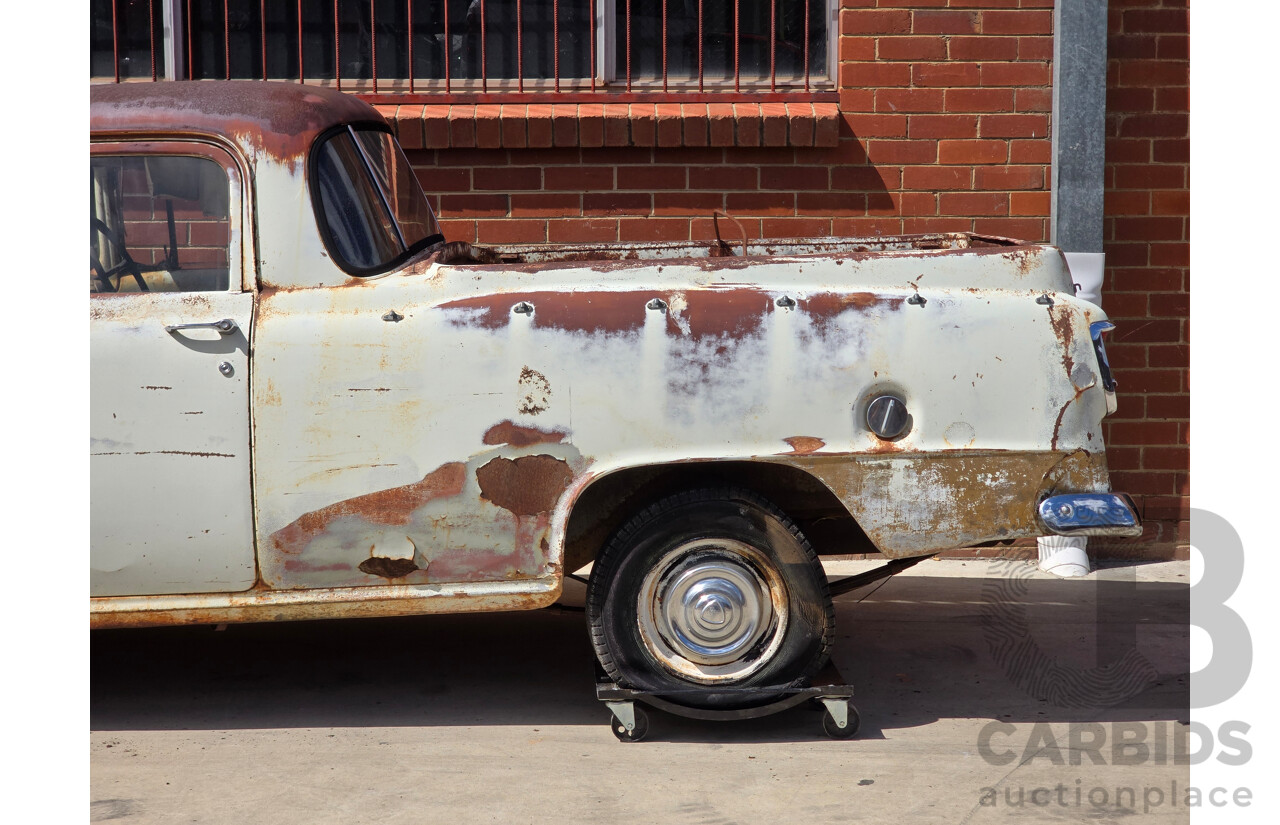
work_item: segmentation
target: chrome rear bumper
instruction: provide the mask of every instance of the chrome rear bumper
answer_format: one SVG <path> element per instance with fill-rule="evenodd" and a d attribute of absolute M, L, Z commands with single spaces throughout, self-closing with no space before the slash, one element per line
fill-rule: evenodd
<path fill-rule="evenodd" d="M 1130 537 L 1142 535 L 1141 521 L 1129 496 L 1121 493 L 1075 493 L 1051 496 L 1042 501 L 1038 510 L 1040 518 L 1049 534 L 1072 536 L 1119 536 Z"/>

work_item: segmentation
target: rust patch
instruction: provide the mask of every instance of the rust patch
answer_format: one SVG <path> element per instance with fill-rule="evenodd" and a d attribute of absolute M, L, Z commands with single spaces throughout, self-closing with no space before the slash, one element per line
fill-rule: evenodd
<path fill-rule="evenodd" d="M 816 476 L 837 495 L 880 551 L 891 558 L 916 556 L 985 541 L 1035 536 L 1043 530 L 1036 517 L 1036 505 L 1048 490 L 1092 491 L 1106 488 L 1105 460 L 1081 450 L 1065 456 L 1055 452 L 954 451 L 948 454 L 921 453 L 884 460 L 850 461 L 842 457 L 807 457 L 782 459 Z"/>
<path fill-rule="evenodd" d="M 421 568 L 411 559 L 379 557 L 375 556 L 364 560 L 358 565 L 358 569 L 367 574 L 375 575 L 391 579 L 400 578 Z"/>
<path fill-rule="evenodd" d="M 462 582 L 512 580 L 532 578 L 531 572 L 537 565 L 531 546 L 518 544 L 513 552 L 472 548 L 446 551 L 432 560 L 430 568 L 433 580 L 445 582 Z"/>
<path fill-rule="evenodd" d="M 669 314 L 668 329 L 672 334 L 680 334 L 681 329 L 687 329 L 690 336 L 695 338 L 711 336 L 747 337 L 756 333 L 773 306 L 772 298 L 764 292 L 754 289 L 712 289 L 690 290 L 683 293 L 685 305 L 680 312 L 679 324 L 673 313 Z"/>
<path fill-rule="evenodd" d="M 1051 449 L 1057 449 L 1060 436 L 1060 429 L 1063 422 L 1065 413 L 1067 409 L 1075 399 L 1072 399 L 1062 405 L 1056 418 L 1052 433 L 1051 442 Z"/>
<path fill-rule="evenodd" d="M 338 502 L 321 509 L 305 514 L 284 528 L 272 534 L 272 540 L 276 548 L 285 553 L 297 553 L 304 549 L 313 538 L 323 532 L 329 524 L 342 517 L 354 517 L 376 524 L 406 524 L 413 511 L 433 500 L 457 495 L 462 491 L 465 479 L 465 464 L 457 462 L 442 465 L 419 481 L 411 484 L 372 493 Z"/>
<path fill-rule="evenodd" d="M 163 450 L 159 451 L 153 451 L 157 454 L 180 455 L 191 457 L 219 457 L 234 458 L 236 454 L 230 454 L 210 452 L 184 451 L 174 450 Z M 148 454 L 140 451 L 137 455 Z"/>
<path fill-rule="evenodd" d="M 537 415 L 546 410 L 550 402 L 551 394 L 551 387 L 545 376 L 540 372 L 526 366 L 521 369 L 519 384 L 523 394 L 517 411 L 521 414 L 528 415 Z"/>
<path fill-rule="evenodd" d="M 1038 498 L 1060 492 L 1083 491 L 1106 489 L 1109 485 L 1109 477 L 1104 454 L 1094 454 L 1082 448 L 1066 455 L 1043 475 Z"/>
<path fill-rule="evenodd" d="M 236 454 L 171 450 L 161 450 L 157 451 L 138 451 L 127 453 L 130 455 L 181 455 L 191 457 L 217 457 L 234 458 Z M 90 453 L 94 456 L 111 455 L 122 455 L 126 453 L 118 452 L 101 452 L 99 453 Z"/>
<path fill-rule="evenodd" d="M 1091 383 L 1089 386 L 1082 388 L 1076 387 L 1074 397 L 1066 402 L 1060 409 L 1055 421 L 1051 439 L 1051 449 L 1058 449 L 1058 444 L 1060 436 L 1060 429 L 1064 419 L 1065 413 L 1072 404 L 1079 400 L 1083 393 L 1093 386 Z"/>
<path fill-rule="evenodd" d="M 884 454 L 901 453 L 906 452 L 905 446 L 897 442 L 883 440 L 876 438 L 876 442 L 862 451 L 861 452 L 868 454 Z"/>
<path fill-rule="evenodd" d="M 607 333 L 627 333 L 643 328 L 649 293 L 631 292 L 574 292 L 570 293 L 544 293 L 526 298 L 536 307 L 533 317 L 534 327 L 592 334 Z"/>
<path fill-rule="evenodd" d="M 253 594 L 250 601 L 233 594 L 223 605 L 139 611 L 127 609 L 90 610 L 90 628 L 95 629 L 231 622 L 250 622 L 408 615 L 431 613 L 524 610 L 543 607 L 555 600 L 556 591 L 505 593 L 491 596 L 455 591 L 427 597 L 398 593 L 389 596 L 383 588 L 331 587 L 306 590 L 307 601 L 292 599 L 296 591 L 278 593 L 267 590 Z M 177 597 L 191 602 L 195 597 Z M 102 599 L 108 605 L 114 600 Z"/>
<path fill-rule="evenodd" d="M 350 95 L 321 87 L 279 82 L 255 82 L 253 95 L 245 94 L 245 84 L 234 81 L 169 81 L 149 84 L 101 84 L 90 86 L 91 133 L 95 135 L 126 132 L 203 133 L 228 137 L 246 143 L 252 150 L 287 166 L 291 174 L 319 134 L 340 123 L 386 123 L 381 114 L 370 105 Z"/>
<path fill-rule="evenodd" d="M 439 305 L 444 310 L 461 310 L 467 314 L 449 319 L 455 326 L 478 326 L 488 329 L 501 329 L 509 323 L 513 305 L 524 301 L 534 305 L 532 321 L 534 327 L 592 334 L 625 333 L 640 329 L 644 323 L 646 302 L 652 297 L 651 292 L 612 292 L 596 291 L 564 293 L 543 292 L 490 295 L 455 300 Z"/>
<path fill-rule="evenodd" d="M 811 454 L 816 452 L 825 446 L 825 442 L 821 439 L 813 437 L 803 436 L 793 436 L 783 440 L 792 447 L 791 454 L 804 455 Z"/>
<path fill-rule="evenodd" d="M 340 571 L 350 570 L 350 565 L 344 563 L 316 564 L 297 558 L 289 558 L 284 561 L 284 569 L 291 572 L 317 572 Z"/>
<path fill-rule="evenodd" d="M 573 478 L 573 471 L 565 461 L 546 454 L 523 456 L 516 459 L 496 458 L 477 469 L 476 476 L 483 498 L 517 515 L 533 515 L 551 510 Z"/>
<path fill-rule="evenodd" d="M 1064 304 L 1056 303 L 1048 308 L 1049 319 L 1055 335 L 1062 347 L 1062 361 L 1063 367 L 1070 380 L 1074 367 L 1074 361 L 1071 355 L 1072 348 L 1074 344 L 1074 328 L 1071 321 L 1070 309 Z"/>
<path fill-rule="evenodd" d="M 823 317 L 832 317 L 848 309 L 864 311 L 877 305 L 881 300 L 875 293 L 867 292 L 833 293 L 817 293 L 803 300 L 802 307 L 811 314 Z M 885 302 L 895 302 L 899 306 L 902 302 L 902 298 L 885 298 Z"/>
<path fill-rule="evenodd" d="M 490 428 L 484 435 L 483 443 L 487 445 L 500 445 L 505 444 L 515 447 L 524 447 L 542 443 L 555 444 L 562 443 L 567 436 L 566 432 L 558 430 L 545 430 L 517 425 L 509 420 L 505 420 Z"/>
<path fill-rule="evenodd" d="M 517 293 L 461 299 L 441 304 L 440 309 L 456 311 L 450 322 L 457 326 L 476 326 L 488 329 L 502 329 L 509 323 L 512 307 L 523 300 L 533 305 L 532 325 L 537 328 L 596 335 L 633 333 L 641 329 L 645 323 L 647 301 L 656 296 L 653 290 L 619 292 Z M 728 335 L 736 337 L 751 335 L 759 328 L 773 304 L 770 295 L 757 289 L 703 289 L 684 292 L 685 305 L 676 319 L 674 312 L 668 315 L 668 332 L 677 336 L 686 326 L 693 337 Z"/>
<path fill-rule="evenodd" d="M 1019 276 L 1025 276 L 1029 274 L 1033 268 L 1034 263 L 1039 260 L 1035 250 L 1028 248 L 1021 248 L 999 253 L 1004 258 L 1015 264 Z"/>
<path fill-rule="evenodd" d="M 847 293 L 829 292 L 812 295 L 802 301 L 801 306 L 819 328 L 825 328 L 827 322 L 850 310 L 865 313 L 880 306 L 887 311 L 897 311 L 901 309 L 905 300 L 902 296 L 886 296 L 868 292 L 851 292 Z"/>

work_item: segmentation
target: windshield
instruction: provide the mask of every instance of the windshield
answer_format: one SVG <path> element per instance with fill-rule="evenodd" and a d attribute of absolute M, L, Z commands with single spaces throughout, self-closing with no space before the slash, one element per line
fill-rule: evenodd
<path fill-rule="evenodd" d="M 349 126 L 328 136 L 315 151 L 315 174 L 318 220 L 325 243 L 334 259 L 352 275 L 370 275 L 388 270 L 422 249 L 444 240 L 435 217 L 404 154 L 390 133 L 373 129 L 357 129 Z"/>

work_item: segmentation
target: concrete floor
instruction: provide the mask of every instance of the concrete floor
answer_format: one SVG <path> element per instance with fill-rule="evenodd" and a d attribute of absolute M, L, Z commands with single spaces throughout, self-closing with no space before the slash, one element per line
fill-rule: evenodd
<path fill-rule="evenodd" d="M 727 723 L 696 722 L 650 711 L 650 736 L 643 743 L 619 744 L 607 725 L 608 713 L 594 698 L 592 657 L 580 613 L 564 611 L 259 625 L 96 632 L 91 640 L 91 818 L 132 823 L 382 823 L 475 822 L 812 823 L 862 821 L 948 823 L 1093 821 L 1142 815 L 1158 822 L 1189 821 L 1182 797 L 1190 771 L 1169 756 L 1188 716 L 1189 562 L 1118 566 L 1081 580 L 1051 580 L 1026 562 L 926 561 L 906 573 L 838 598 L 834 661 L 855 688 L 863 725 L 858 739 L 834 742 L 821 735 L 820 714 L 803 706 L 766 719 Z M 1111 742 L 1121 734 L 1148 746 L 1117 755 Z M 867 567 L 866 562 L 829 564 L 833 577 Z M 992 734 L 985 759 L 980 743 L 984 729 Z"/>

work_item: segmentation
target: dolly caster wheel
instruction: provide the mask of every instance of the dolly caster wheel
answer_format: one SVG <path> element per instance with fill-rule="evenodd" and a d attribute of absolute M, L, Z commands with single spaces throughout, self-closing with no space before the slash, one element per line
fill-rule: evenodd
<path fill-rule="evenodd" d="M 822 721 L 823 730 L 830 739 L 843 740 L 853 738 L 857 733 L 860 726 L 860 718 L 858 712 L 851 704 L 847 704 L 843 715 L 845 724 L 841 726 L 830 705 L 825 706 L 823 710 Z"/>
<path fill-rule="evenodd" d="M 611 715 L 611 728 L 616 738 L 622 742 L 638 742 L 643 740 L 648 732 L 648 723 L 647 716 L 641 708 L 633 706 L 631 713 L 633 717 L 633 727 L 629 730 L 616 714 Z"/>

